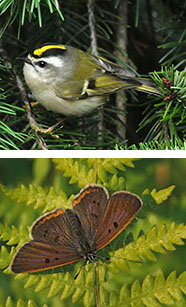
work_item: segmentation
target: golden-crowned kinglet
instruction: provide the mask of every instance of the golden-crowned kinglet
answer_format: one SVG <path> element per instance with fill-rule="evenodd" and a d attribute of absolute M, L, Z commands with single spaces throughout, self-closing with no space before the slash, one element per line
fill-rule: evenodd
<path fill-rule="evenodd" d="M 101 105 L 105 102 L 105 96 L 119 90 L 133 88 L 139 91 L 155 94 L 160 94 L 153 81 L 149 79 L 135 77 L 133 73 L 103 58 L 94 56 L 88 53 L 70 46 L 58 44 L 45 44 L 32 51 L 24 60 L 24 76 L 27 84 L 38 102 L 50 110 L 66 115 L 82 115 L 91 111 Z"/>

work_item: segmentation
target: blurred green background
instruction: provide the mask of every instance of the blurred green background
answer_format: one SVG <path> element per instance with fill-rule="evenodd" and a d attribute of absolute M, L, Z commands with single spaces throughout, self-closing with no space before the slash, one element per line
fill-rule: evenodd
<path fill-rule="evenodd" d="M 186 217 L 186 195 L 185 191 L 186 175 L 186 159 L 149 159 L 136 159 L 134 168 L 127 167 L 124 173 L 125 180 L 123 189 L 133 192 L 140 196 L 147 187 L 150 191 L 155 188 L 157 190 L 165 188 L 171 185 L 175 185 L 176 187 L 169 198 L 162 205 L 157 205 L 153 211 L 147 213 L 144 219 L 139 218 L 137 222 L 139 229 L 143 229 L 145 234 L 150 230 L 153 225 L 159 225 L 166 224 L 167 228 L 174 220 L 177 225 L 181 223 L 185 223 Z M 64 177 L 63 173 L 57 170 L 51 159 L 0 159 L 0 183 L 8 187 L 17 188 L 21 183 L 27 186 L 30 184 L 48 189 L 52 185 L 58 194 L 63 189 L 69 197 L 73 191 L 74 194 L 80 190 L 76 184 L 70 185 L 68 177 Z M 23 206 L 9 199 L 0 191 L 0 224 L 16 225 L 17 226 L 23 225 L 30 226 L 34 220 L 42 214 L 42 211 L 34 211 L 31 205 L 27 209 L 26 214 L 23 214 Z M 186 250 L 185 245 L 181 246 L 176 246 L 176 251 L 168 252 L 164 255 L 157 254 L 158 262 L 151 264 L 151 268 L 147 265 L 143 272 L 136 270 L 136 277 L 141 281 L 148 273 L 152 274 L 160 268 L 162 269 L 166 277 L 175 269 L 178 275 L 185 270 L 185 264 Z M 16 280 L 12 274 L 4 274 L 1 269 L 0 276 L 0 307 L 2 301 L 4 304 L 9 295 L 16 300 L 20 298 L 24 300 L 32 297 L 33 293 L 32 288 L 24 289 L 20 286 L 22 281 Z M 34 293 L 34 299 L 40 306 L 45 303 L 49 306 L 80 306 L 77 304 L 71 304 L 70 301 L 63 302 L 56 298 L 49 299 L 41 293 Z M 0 241 L 1 246 L 6 245 L 4 241 Z"/>

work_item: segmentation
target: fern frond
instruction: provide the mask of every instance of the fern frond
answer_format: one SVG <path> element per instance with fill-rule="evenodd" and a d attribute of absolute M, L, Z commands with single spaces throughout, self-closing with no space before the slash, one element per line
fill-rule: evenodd
<path fill-rule="evenodd" d="M 8 250 L 5 246 L 1 246 L 0 255 L 0 268 L 2 269 L 6 268 L 9 264 L 12 258 L 14 253 L 15 253 L 15 248 L 12 248 L 10 252 Z"/>
<path fill-rule="evenodd" d="M 153 189 L 150 193 L 148 189 L 145 189 L 143 193 L 143 195 L 145 195 L 150 194 L 157 204 L 159 204 L 166 200 L 167 200 L 167 198 L 171 195 L 173 190 L 175 189 L 175 185 L 172 185 L 167 188 L 163 189 L 162 189 L 158 191 L 155 189 Z"/>
<path fill-rule="evenodd" d="M 9 245 L 13 245 L 18 243 L 22 243 L 21 244 L 25 241 L 28 240 L 28 229 L 26 229 L 26 228 L 22 226 L 21 225 L 19 230 L 14 226 L 8 227 L 10 226 L 4 225 L 0 225 L 0 239 L 3 241 L 7 241 L 6 244 Z"/>
<path fill-rule="evenodd" d="M 31 274 L 32 275 L 26 274 L 20 274 L 15 277 L 15 279 L 24 279 L 25 283 L 24 288 L 26 289 L 30 288 L 34 288 L 34 291 L 38 293 L 42 292 L 45 288 L 48 294 L 47 297 L 50 298 L 57 296 L 59 296 L 61 300 L 64 300 L 71 297 L 73 303 L 77 302 L 83 298 L 86 306 L 86 301 L 87 298 L 89 303 L 87 306 L 95 306 L 95 294 L 93 290 L 95 285 L 95 271 L 88 269 L 82 269 L 81 273 L 80 273 L 75 281 L 73 277 L 68 271 L 64 274 L 62 272 L 63 269 L 59 269 L 61 270 L 60 274 L 56 273 L 50 274 L 35 274 L 37 275 Z"/>
<path fill-rule="evenodd" d="M 103 184 L 108 187 L 112 190 L 117 189 L 124 189 L 124 177 L 122 172 L 122 177 L 118 176 L 120 171 L 124 172 L 126 169 L 126 167 L 135 167 L 133 162 L 137 160 L 133 158 L 129 159 L 98 159 L 100 158 L 92 159 L 80 159 L 76 160 L 67 158 L 68 159 L 53 159 L 54 163 L 56 163 L 56 168 L 62 171 L 65 177 L 70 177 L 69 183 L 72 184 L 77 183 L 80 188 L 84 187 L 89 183 L 98 183 Z"/>
<path fill-rule="evenodd" d="M 184 245 L 183 239 L 186 239 L 186 226 L 183 224 L 176 226 L 174 222 L 167 228 L 164 224 L 158 229 L 156 225 L 150 230 L 146 236 L 142 235 L 134 242 L 129 243 L 125 248 L 120 249 L 113 253 L 111 253 L 111 268 L 113 268 L 113 264 L 119 267 L 124 269 L 128 269 L 128 261 L 138 261 L 143 262 L 146 258 L 146 260 L 155 261 L 157 260 L 154 252 L 162 254 L 168 253 L 166 252 L 170 251 L 174 251 L 175 249 L 174 245 Z"/>
<path fill-rule="evenodd" d="M 44 210 L 42 211 L 49 211 L 59 206 L 60 207 L 68 208 L 68 205 L 70 201 L 70 199 L 68 203 L 66 194 L 62 190 L 57 196 L 57 194 L 52 186 L 48 191 L 44 189 L 41 187 L 34 187 L 34 186 L 30 184 L 29 187 L 25 187 L 23 184 L 19 187 L 14 189 L 12 188 L 8 188 L 3 185 L 0 185 L 0 188 L 4 194 L 10 198 L 11 199 L 15 200 L 19 203 L 24 203 L 28 206 L 32 205 L 35 209 L 39 208 L 43 208 Z"/>
<path fill-rule="evenodd" d="M 43 306 L 36 304 L 33 300 L 29 300 L 26 302 L 21 299 L 20 299 L 16 302 L 9 296 L 6 301 L 5 306 L 8 307 L 24 307 L 22 306 L 27 307 L 48 307 L 48 305 L 46 304 L 41 305 Z"/>
<path fill-rule="evenodd" d="M 151 307 L 159 307 L 163 304 L 170 306 L 185 306 L 185 301 L 182 293 L 185 294 L 186 292 L 186 271 L 181 274 L 176 279 L 176 272 L 174 271 L 170 273 L 166 280 L 162 272 L 163 271 L 159 271 L 155 278 L 150 275 L 147 275 L 141 285 L 139 281 L 136 281 L 131 285 L 130 290 L 126 283 L 121 287 L 120 294 L 119 302 L 118 306 L 123 306 L 121 307 L 130 306 L 137 306 L 144 307 L 142 306 Z"/>
<path fill-rule="evenodd" d="M 186 272 L 184 272 L 176 279 L 176 272 L 174 271 L 170 273 L 166 280 L 165 279 L 163 274 L 160 270 L 157 274 L 155 278 L 150 275 L 146 276 L 142 284 L 137 280 L 129 287 L 125 282 L 120 288 L 118 298 L 118 289 L 110 290 L 101 276 L 100 271 L 98 276 L 99 280 L 99 298 L 101 306 L 116 306 L 115 305 L 124 307 L 127 306 L 134 306 L 134 304 L 141 307 L 144 306 L 161 306 L 160 304 L 172 305 L 178 302 L 183 304 L 184 300 L 182 293 L 186 294 Z M 38 275 L 30 275 L 27 280 L 24 288 L 35 287 L 35 292 L 39 292 L 45 289 L 48 293 L 48 299 L 60 294 L 61 301 L 71 297 L 72 303 L 77 303 L 83 299 L 83 306 L 95 306 L 95 294 L 94 290 L 95 284 L 95 271 L 92 269 L 83 270 L 75 281 L 68 271 L 65 275 L 61 274 L 49 274 L 45 275 L 40 278 Z M 103 267 L 100 265 L 99 270 Z"/>
<path fill-rule="evenodd" d="M 128 264 L 132 261 L 139 261 L 142 263 L 145 259 L 153 261 L 157 261 L 153 252 L 164 254 L 168 251 L 172 251 L 175 250 L 174 245 L 184 245 L 183 241 L 186 237 L 186 227 L 182 223 L 176 227 L 173 222 L 167 230 L 164 224 L 158 231 L 157 227 L 153 227 L 146 236 L 142 236 L 137 239 L 136 242 L 130 243 L 125 247 L 113 253 L 110 259 L 111 263 L 109 264 L 103 263 L 99 265 L 99 274 L 98 276 L 100 292 L 100 301 L 105 304 L 109 304 L 115 298 L 116 299 L 117 293 L 109 284 L 110 282 L 109 273 L 115 273 L 119 269 L 120 275 L 123 270 L 129 270 Z M 70 273 L 69 268 L 74 270 L 74 265 L 71 265 L 52 270 L 56 272 L 60 270 L 60 274 L 55 273 L 47 274 L 37 273 L 39 274 L 20 274 L 16 276 L 16 279 L 23 275 L 25 279 L 25 288 L 34 287 L 36 293 L 46 290 L 49 298 L 56 296 L 60 296 L 63 301 L 71 296 L 73 304 L 77 302 L 83 298 L 84 306 L 94 306 L 95 302 L 95 294 L 92 290 L 95 286 L 95 275 L 94 264 L 89 264 L 84 267 L 76 280 L 73 277 L 74 273 Z M 128 298 L 134 302 L 136 296 L 141 299 L 141 286 L 137 280 L 132 286 L 131 290 L 132 296 Z M 156 290 L 154 295 L 160 300 L 160 289 L 154 286 Z M 143 292 L 145 288 L 147 280 L 145 279 L 143 286 Z M 111 297 L 110 295 L 111 291 L 114 291 Z M 182 283 L 178 286 L 183 288 Z M 62 274 L 63 269 L 66 273 Z"/>

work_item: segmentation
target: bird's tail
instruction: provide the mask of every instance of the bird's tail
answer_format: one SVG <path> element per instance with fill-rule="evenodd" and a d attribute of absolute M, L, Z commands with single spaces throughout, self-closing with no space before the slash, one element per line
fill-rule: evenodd
<path fill-rule="evenodd" d="M 156 84 L 150 79 L 146 78 L 139 78 L 135 77 L 135 79 L 139 81 L 142 84 L 138 86 L 137 85 L 135 89 L 139 91 L 140 91 L 153 94 L 156 95 L 161 95 L 161 93 L 158 88 Z"/>

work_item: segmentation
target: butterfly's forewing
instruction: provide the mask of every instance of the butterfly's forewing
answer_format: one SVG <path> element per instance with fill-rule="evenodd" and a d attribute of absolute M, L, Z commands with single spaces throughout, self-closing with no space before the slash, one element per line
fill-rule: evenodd
<path fill-rule="evenodd" d="M 45 270 L 51 268 L 53 268 L 77 261 L 80 257 L 76 251 L 76 247 L 73 238 L 73 231 L 71 227 L 71 221 L 74 217 L 74 213 L 68 210 L 64 212 L 60 209 L 58 209 L 40 218 L 33 224 L 32 228 L 31 233 L 33 240 L 23 245 L 18 251 L 14 257 L 11 268 L 13 272 L 17 273 L 26 272 L 32 272 Z M 81 227 L 80 229 L 80 236 L 81 234 Z"/>
<path fill-rule="evenodd" d="M 51 246 L 47 244 L 35 241 L 30 241 L 22 246 L 15 255 L 11 266 L 11 270 L 15 273 L 34 272 L 41 271 L 62 266 L 76 261 L 81 258 L 71 249 L 56 246 Z"/>
<path fill-rule="evenodd" d="M 73 209 L 75 213 L 78 217 L 85 232 L 87 238 L 89 242 L 91 248 L 94 248 L 95 242 L 95 236 L 96 230 L 99 226 L 104 214 L 107 203 L 108 198 L 108 194 L 105 188 L 99 185 L 90 185 L 81 190 L 80 193 L 74 198 L 73 203 Z"/>
<path fill-rule="evenodd" d="M 54 245 L 57 245 L 62 244 L 62 246 L 66 245 L 68 246 L 70 241 L 71 235 L 71 230 L 69 226 L 69 223 L 68 214 L 61 209 L 56 209 L 56 210 L 45 215 L 39 218 L 33 225 L 31 229 L 31 235 L 34 240 Z"/>
<path fill-rule="evenodd" d="M 123 231 L 136 215 L 140 209 L 142 205 L 142 200 L 136 195 L 129 192 L 121 191 L 113 194 L 109 199 L 105 210 L 104 215 L 96 232 L 96 239 L 95 237 L 96 242 L 97 250 L 101 249 L 114 239 L 119 233 Z"/>

